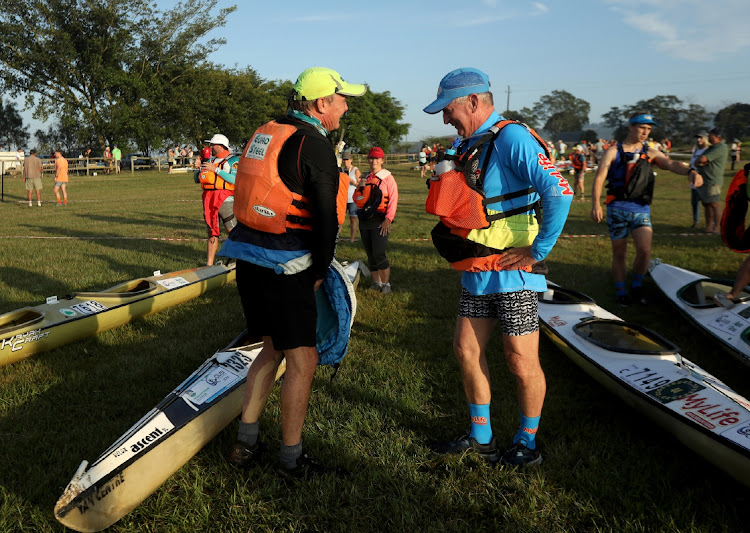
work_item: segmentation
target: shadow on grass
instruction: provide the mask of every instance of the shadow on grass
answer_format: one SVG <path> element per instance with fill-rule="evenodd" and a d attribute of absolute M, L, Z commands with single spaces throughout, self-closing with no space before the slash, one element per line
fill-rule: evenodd
<path fill-rule="evenodd" d="M 224 329 L 205 327 L 196 337 L 196 325 L 206 320 L 206 306 L 238 306 L 235 287 L 223 287 L 192 301 L 150 317 L 0 369 L 0 377 L 9 398 L 31 398 L 10 409 L 0 420 L 3 445 L 0 449 L 0 483 L 8 493 L 14 493 L 49 514 L 49 524 L 55 523 L 52 513 L 53 507 L 82 459 L 92 461 L 144 414 L 151 409 L 216 350 L 226 345 L 244 325 L 240 319 L 226 324 Z M 32 376 L 40 389 L 28 390 L 28 384 L 22 376 Z M 45 387 L 45 375 L 50 385 Z"/>

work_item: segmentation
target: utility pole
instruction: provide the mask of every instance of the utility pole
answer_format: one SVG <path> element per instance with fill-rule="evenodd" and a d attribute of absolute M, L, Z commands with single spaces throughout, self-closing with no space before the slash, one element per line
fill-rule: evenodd
<path fill-rule="evenodd" d="M 509 110 L 509 103 L 511 91 L 509 84 L 507 87 L 507 97 L 506 110 L 506 114 Z"/>

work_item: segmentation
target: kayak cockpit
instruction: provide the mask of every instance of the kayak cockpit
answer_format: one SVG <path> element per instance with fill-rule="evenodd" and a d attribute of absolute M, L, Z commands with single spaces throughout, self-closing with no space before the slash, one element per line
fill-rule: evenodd
<path fill-rule="evenodd" d="M 667 355 L 679 352 L 679 348 L 675 345 L 655 332 L 639 325 L 611 319 L 595 319 L 585 319 L 573 327 L 574 332 L 589 342 L 610 351 L 644 355 Z"/>
<path fill-rule="evenodd" d="M 79 292 L 75 294 L 76 297 L 85 298 L 120 297 L 140 296 L 154 291 L 158 288 L 157 284 L 147 279 L 137 279 L 117 285 L 99 292 Z"/>
<path fill-rule="evenodd" d="M 677 297 L 686 304 L 694 308 L 705 308 L 718 307 L 713 298 L 716 293 L 727 293 L 731 291 L 733 284 L 733 280 L 723 279 L 713 279 L 708 278 L 694 281 L 684 286 L 677 291 Z M 733 301 L 737 303 L 750 300 L 750 293 L 747 288 L 743 291 Z"/>
<path fill-rule="evenodd" d="M 550 286 L 547 291 L 538 293 L 538 298 L 539 302 L 547 304 L 570 304 L 595 303 L 595 301 L 590 297 L 582 293 L 569 289 L 557 286 Z"/>
<path fill-rule="evenodd" d="M 30 308 L 25 308 L 1 315 L 0 316 L 0 333 L 2 335 L 31 326 L 42 321 L 44 317 L 44 313 Z"/>

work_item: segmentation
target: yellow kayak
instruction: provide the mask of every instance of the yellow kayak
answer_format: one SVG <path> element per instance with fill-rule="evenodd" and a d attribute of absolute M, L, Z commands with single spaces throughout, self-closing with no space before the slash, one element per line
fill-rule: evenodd
<path fill-rule="evenodd" d="M 134 319 L 149 315 L 196 297 L 209 290 L 222 286 L 235 279 L 235 263 L 228 265 L 218 264 L 164 274 L 157 272 L 152 276 L 125 282 L 99 292 L 78 292 L 62 298 L 50 297 L 46 303 L 32 307 L 27 307 L 0 315 L 0 366 L 13 363 L 30 356 L 122 325 Z"/>

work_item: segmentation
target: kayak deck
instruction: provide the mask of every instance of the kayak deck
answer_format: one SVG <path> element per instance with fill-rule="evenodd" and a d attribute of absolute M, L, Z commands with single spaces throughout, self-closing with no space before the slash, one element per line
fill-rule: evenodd
<path fill-rule="evenodd" d="M 601 319 L 593 319 L 578 323 L 573 328 L 574 332 L 588 341 L 607 350 L 623 353 L 646 355 L 665 355 L 679 353 L 679 348 L 675 345 L 655 332 L 637 324 L 627 323 L 619 320 Z"/>
<path fill-rule="evenodd" d="M 677 291 L 677 297 L 686 304 L 695 308 L 704 308 L 717 307 L 716 303 L 713 299 L 717 293 L 727 293 L 731 291 L 733 284 L 733 280 L 715 279 L 711 279 L 707 278 L 694 281 L 684 286 Z M 738 303 L 750 300 L 750 293 L 743 291 L 732 302 Z"/>

